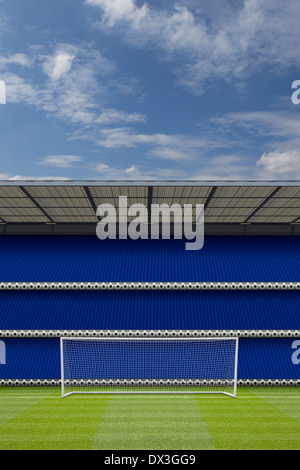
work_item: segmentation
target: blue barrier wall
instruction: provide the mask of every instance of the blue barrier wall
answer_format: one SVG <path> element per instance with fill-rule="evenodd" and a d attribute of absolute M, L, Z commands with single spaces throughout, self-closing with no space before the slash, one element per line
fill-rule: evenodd
<path fill-rule="evenodd" d="M 0 291 L 0 330 L 13 329 L 166 329 L 300 329 L 300 291 Z"/>
<path fill-rule="evenodd" d="M 300 363 L 300 348 L 299 339 L 285 338 L 241 338 L 239 341 L 239 356 L 238 379 L 300 379 L 300 364 L 294 364 L 292 360 L 292 354 L 296 355 Z M 60 350 L 59 339 L 55 338 L 8 338 L 3 340 L 6 346 L 6 365 L 0 364 L 0 379 L 60 379 Z M 297 349 L 293 349 L 292 345 L 294 341 L 298 342 Z"/>
<path fill-rule="evenodd" d="M 37 282 L 56 281 L 60 282 L 77 281 L 106 281 L 114 282 L 155 281 L 236 282 L 241 281 L 250 282 L 269 281 L 280 282 L 299 281 L 300 251 L 300 237 L 206 236 L 203 249 L 196 251 L 185 251 L 185 240 L 111 240 L 101 241 L 95 236 L 35 236 L 10 236 L 0 238 L 0 281 L 28 281 Z"/>
<path fill-rule="evenodd" d="M 183 240 L 122 240 L 99 241 L 97 237 L 32 237 L 12 236 L 0 238 L 0 281 L 58 281 L 62 282 L 89 281 L 219 281 L 280 282 L 299 281 L 300 251 L 300 237 L 205 237 L 204 249 L 197 251 L 185 251 Z M 31 329 L 211 329 L 300 329 L 300 291 L 150 291 L 144 292 L 132 291 L 0 291 L 0 330 Z M 262 339 L 243 338 L 240 342 L 240 357 L 239 378 L 300 378 L 300 366 L 292 363 L 291 339 L 276 338 Z M 59 341 L 55 339 L 19 339 L 9 338 L 4 340 L 7 346 L 7 365 L 0 364 L 0 378 L 59 378 Z"/>

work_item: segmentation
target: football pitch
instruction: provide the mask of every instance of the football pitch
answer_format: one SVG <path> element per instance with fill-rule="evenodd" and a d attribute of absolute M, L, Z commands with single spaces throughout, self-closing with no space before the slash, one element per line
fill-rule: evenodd
<path fill-rule="evenodd" d="M 163 395 L 72 395 L 62 400 L 59 388 L 37 387 L 1 387 L 0 392 L 0 450 L 46 449 L 80 450 L 85 449 L 123 450 L 169 450 L 258 449 L 300 449 L 300 387 L 285 388 L 281 387 L 242 387 L 238 389 L 238 395 L 236 399 L 223 395 L 173 395 L 169 394 Z"/>

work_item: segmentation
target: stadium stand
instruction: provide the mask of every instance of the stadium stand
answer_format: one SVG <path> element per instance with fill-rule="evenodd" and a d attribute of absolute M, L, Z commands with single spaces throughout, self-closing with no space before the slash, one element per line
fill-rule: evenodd
<path fill-rule="evenodd" d="M 300 364 L 292 358 L 300 338 L 300 236 L 300 182 L 164 182 L 34 181 L 22 182 L 2 181 L 0 185 L 0 253 L 1 270 L 0 283 L 0 339 L 5 344 L 6 360 L 0 367 L 0 385 L 58 385 L 60 378 L 59 337 L 64 336 L 235 336 L 240 337 L 238 378 L 240 384 L 267 384 L 300 385 Z M 203 250 L 185 251 L 185 240 L 99 240 L 96 236 L 96 207 L 103 202 L 115 204 L 120 195 L 127 195 L 129 204 L 141 202 L 151 211 L 151 204 L 205 204 L 205 237 Z"/>

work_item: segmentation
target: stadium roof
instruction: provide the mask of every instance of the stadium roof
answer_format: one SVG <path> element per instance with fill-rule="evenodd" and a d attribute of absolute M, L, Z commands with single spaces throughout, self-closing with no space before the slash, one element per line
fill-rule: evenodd
<path fill-rule="evenodd" d="M 151 220 L 151 204 L 204 204 L 205 210 L 205 225 L 282 225 L 295 225 L 300 224 L 300 181 L 142 181 L 104 181 L 38 180 L 28 181 L 23 180 L 13 181 L 0 181 L 0 224 L 5 227 L 2 232 L 13 233 L 16 226 L 40 226 L 51 225 L 64 226 L 68 225 L 93 227 L 99 220 L 96 216 L 96 209 L 100 203 L 109 203 L 118 208 L 118 196 L 128 196 L 128 206 L 139 202 L 147 207 L 149 220 Z"/>

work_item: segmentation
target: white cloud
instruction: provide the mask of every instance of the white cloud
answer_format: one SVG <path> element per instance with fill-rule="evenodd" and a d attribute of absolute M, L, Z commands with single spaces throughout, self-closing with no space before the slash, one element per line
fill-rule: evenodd
<path fill-rule="evenodd" d="M 149 153 L 150 156 L 161 159 L 173 161 L 182 161 L 191 159 L 194 155 L 195 151 L 188 147 L 188 148 L 183 144 L 179 150 L 175 144 L 173 147 L 168 146 L 162 147 L 157 147 L 151 150 Z"/>
<path fill-rule="evenodd" d="M 253 132 L 258 135 L 285 137 L 294 137 L 299 135 L 300 123 L 300 118 L 299 114 L 291 111 L 287 112 L 279 111 L 256 111 L 252 112 L 243 112 L 229 113 L 220 118 L 213 119 L 210 121 L 223 127 L 230 127 L 234 124 L 245 128 Z"/>
<path fill-rule="evenodd" d="M 262 168 L 265 172 L 267 172 L 272 175 L 283 176 L 287 175 L 293 179 L 300 177 L 300 150 L 290 150 L 285 152 L 276 152 L 264 153 L 257 162 L 257 166 Z"/>
<path fill-rule="evenodd" d="M 136 177 L 140 175 L 140 170 L 136 167 L 138 166 L 132 165 L 131 167 L 126 169 L 125 172 L 125 173 L 131 177 Z"/>
<path fill-rule="evenodd" d="M 96 167 L 96 171 L 103 172 L 105 172 L 109 170 L 109 166 L 108 165 L 103 163 L 99 163 Z"/>
<path fill-rule="evenodd" d="M 105 102 L 105 90 L 108 95 L 108 91 L 101 82 L 100 76 L 111 73 L 113 69 L 112 64 L 104 58 L 96 51 L 90 48 L 78 47 L 63 44 L 58 48 L 59 52 L 54 55 L 41 56 L 50 80 L 41 92 L 37 105 L 58 118 L 74 123 L 89 124 L 95 121 L 97 114 L 97 107 Z M 72 64 L 72 60 L 76 55 L 76 61 Z"/>
<path fill-rule="evenodd" d="M 95 121 L 97 124 L 106 125 L 123 122 L 128 123 L 142 123 L 146 122 L 146 116 L 142 114 L 138 113 L 127 113 L 119 110 L 113 109 L 104 109 L 100 114 Z"/>
<path fill-rule="evenodd" d="M 47 74 L 50 79 L 54 81 L 58 80 L 63 77 L 64 77 L 70 72 L 72 65 L 73 59 L 74 61 L 75 56 L 66 52 L 62 51 L 57 53 L 52 57 L 48 57 L 44 63 L 43 68 L 44 72 Z"/>
<path fill-rule="evenodd" d="M 298 149 L 300 148 L 300 115 L 292 109 L 288 111 L 261 111 L 229 113 L 220 118 L 212 119 L 211 123 L 226 132 L 233 132 L 235 127 L 244 131 L 242 139 L 244 139 L 244 146 L 253 147 L 256 154 L 256 169 L 250 167 L 249 170 L 255 179 L 270 179 L 279 178 L 295 179 L 300 178 L 300 153 Z"/>
<path fill-rule="evenodd" d="M 112 179 L 116 180 L 131 179 L 142 179 L 141 173 L 139 169 L 134 165 L 128 168 L 123 169 L 121 168 L 115 168 L 101 162 L 95 168 L 96 172 L 100 173 L 102 178 L 107 180 Z"/>
<path fill-rule="evenodd" d="M 17 53 L 7 56 L 0 56 L 0 67 L 1 69 L 5 69 L 10 65 L 18 65 L 24 67 L 29 67 L 32 63 L 33 62 L 32 58 L 29 58 L 28 55 L 21 53 Z"/>
<path fill-rule="evenodd" d="M 7 103 L 23 103 L 30 106 L 37 105 L 40 99 L 40 94 L 38 88 L 33 85 L 29 83 L 24 79 L 15 74 L 11 73 L 6 73 L 2 75 L 6 85 L 6 97 Z"/>
<path fill-rule="evenodd" d="M 13 181 L 17 180 L 32 181 L 38 180 L 45 181 L 58 181 L 69 180 L 69 178 L 56 176 L 26 176 L 16 175 L 13 177 L 9 178 L 9 180 Z"/>
<path fill-rule="evenodd" d="M 59 168 L 71 168 L 75 162 L 76 163 L 83 161 L 82 157 L 78 156 L 70 155 L 51 155 L 53 156 L 48 156 L 42 159 L 43 160 L 39 163 L 42 165 L 49 166 L 53 166 Z"/>
<path fill-rule="evenodd" d="M 250 163 L 248 158 L 243 155 L 229 154 L 219 154 L 218 156 L 204 159 L 198 167 L 191 168 L 190 173 L 190 178 L 198 180 L 244 180 L 255 179 L 255 167 Z"/>
<path fill-rule="evenodd" d="M 212 140 L 205 138 L 186 135 L 175 134 L 175 135 L 162 133 L 150 134 L 137 133 L 133 129 L 126 127 L 122 127 L 120 128 L 106 128 L 99 130 L 100 138 L 97 139 L 96 143 L 100 146 L 107 148 L 114 148 L 123 147 L 132 148 L 141 144 L 158 147 L 162 150 L 158 151 L 157 149 L 152 151 L 152 155 L 162 158 L 178 160 L 180 156 L 186 156 L 190 155 L 201 148 L 218 148 L 224 146 L 224 143 L 218 141 L 218 139 Z"/>
<path fill-rule="evenodd" d="M 135 147 L 139 144 L 148 144 L 165 145 L 171 141 L 171 137 L 167 135 L 163 134 L 143 134 L 135 133 L 131 128 L 124 127 L 120 128 L 107 128 L 100 130 L 101 139 L 100 137 L 97 141 L 97 144 L 103 147 L 108 148 L 128 147 L 127 148 Z"/>
<path fill-rule="evenodd" d="M 145 160 L 142 165 L 133 163 L 125 168 L 120 168 L 112 167 L 104 163 L 100 163 L 94 170 L 101 175 L 101 178 L 108 180 L 156 180 L 169 179 L 204 180 L 236 180 L 255 179 L 255 167 L 251 168 L 245 158 L 234 155 L 223 155 L 219 157 L 202 159 L 200 162 L 194 161 L 192 165 L 179 167 L 179 166 L 166 167 L 160 166 L 155 167 L 152 163 L 149 168 Z"/>
<path fill-rule="evenodd" d="M 116 128 L 105 128 L 90 132 L 87 130 L 82 132 L 78 132 L 70 139 L 93 140 L 96 146 L 103 147 L 111 150 L 121 148 L 136 148 L 142 146 L 146 148 L 145 156 L 149 159 L 156 159 L 170 161 L 180 163 L 180 162 L 195 161 L 199 160 L 210 151 L 216 149 L 227 148 L 227 143 L 223 140 L 217 138 L 213 139 L 191 135 L 179 134 L 170 134 L 158 133 L 154 134 L 140 133 L 129 127 L 118 127 Z"/>
<path fill-rule="evenodd" d="M 123 77 L 118 71 L 115 65 L 104 57 L 89 45 L 75 46 L 68 44 L 60 44 L 53 53 L 46 53 L 36 47 L 32 71 L 42 67 L 48 78 L 43 82 L 36 83 L 32 80 L 26 79 L 8 69 L 2 74 L 7 86 L 7 103 L 21 103 L 45 111 L 48 116 L 52 116 L 70 123 L 82 125 L 92 125 L 96 127 L 115 122 L 125 122 L 130 123 L 146 121 L 146 117 L 138 113 L 127 113 L 121 110 L 108 108 L 107 104 L 111 98 L 117 95 L 127 95 L 135 92 L 136 83 L 128 77 Z M 13 56 L 15 61 L 21 62 L 25 58 Z M 6 67 L 13 62 L 6 61 Z"/>
<path fill-rule="evenodd" d="M 178 174 L 178 170 L 171 168 L 162 168 L 164 167 L 152 168 L 150 170 L 143 168 L 141 169 L 138 165 L 134 164 L 126 168 L 115 168 L 103 163 L 101 163 L 96 166 L 95 171 L 100 174 L 102 179 L 111 180 L 155 180 L 173 178 L 186 178 L 187 174 Z"/>
<path fill-rule="evenodd" d="M 86 3 L 94 6 L 98 6 L 105 9 L 105 19 L 110 25 L 114 25 L 117 22 L 124 19 L 130 20 L 136 23 L 138 19 L 146 15 L 147 15 L 148 9 L 146 5 L 144 5 L 140 8 L 136 7 L 132 0 L 116 0 L 112 1 L 92 0 L 87 0 Z"/>
<path fill-rule="evenodd" d="M 31 65 L 33 60 L 26 55 L 22 53 L 17 53 L 8 57 L 9 64 L 10 63 L 12 63 L 27 67 Z"/>
<path fill-rule="evenodd" d="M 224 0 L 215 1 L 213 11 L 207 16 L 205 2 L 191 4 L 190 9 L 178 4 L 168 9 L 165 4 L 160 8 L 149 7 L 145 2 L 140 7 L 136 0 L 86 0 L 85 4 L 100 8 L 102 13 L 101 20 L 98 24 L 105 31 L 123 35 L 124 40 L 138 48 L 149 47 L 159 51 L 161 58 L 179 64 L 177 71 L 180 82 L 196 93 L 200 93 L 205 82 L 210 79 L 243 79 L 266 64 L 272 67 L 275 74 L 289 67 L 299 67 L 300 59 L 297 49 L 299 30 L 300 3 L 296 0 L 246 0 L 239 2 Z"/>

